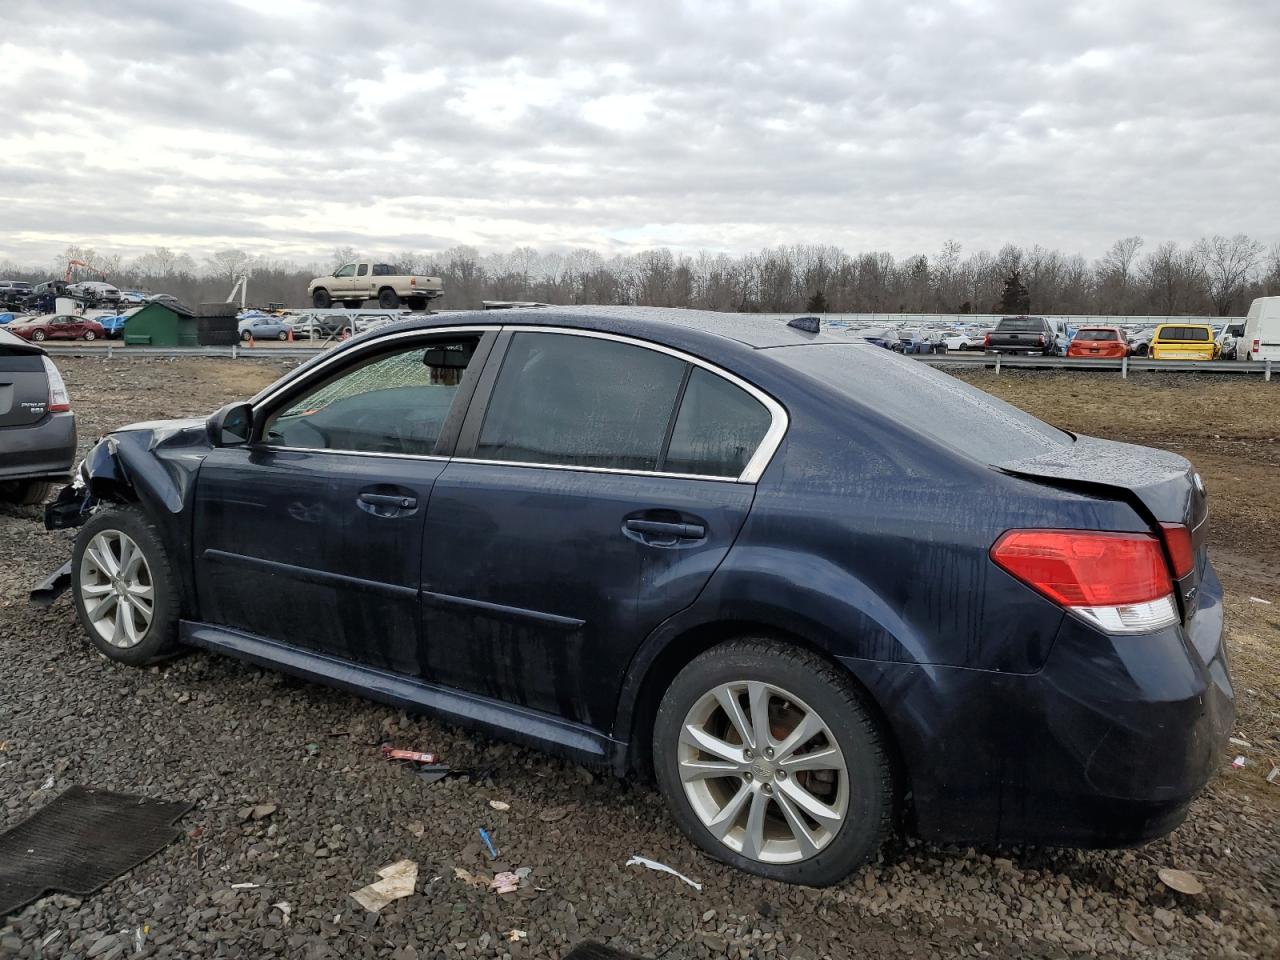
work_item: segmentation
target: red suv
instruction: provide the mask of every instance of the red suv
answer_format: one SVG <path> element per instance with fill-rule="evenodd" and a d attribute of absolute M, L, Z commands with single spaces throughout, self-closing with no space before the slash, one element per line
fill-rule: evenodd
<path fill-rule="evenodd" d="M 1068 348 L 1067 354 L 1068 358 L 1123 358 L 1129 354 L 1129 346 L 1123 332 L 1118 327 L 1083 327 L 1078 329 Z"/>
<path fill-rule="evenodd" d="M 105 328 L 96 320 L 70 315 L 59 315 L 11 325 L 9 329 L 15 334 L 27 340 L 42 341 L 50 339 L 80 339 L 91 341 L 105 336 Z"/>

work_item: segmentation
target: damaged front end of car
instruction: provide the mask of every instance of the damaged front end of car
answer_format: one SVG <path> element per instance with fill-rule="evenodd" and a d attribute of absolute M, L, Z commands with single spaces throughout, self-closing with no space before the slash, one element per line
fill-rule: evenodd
<path fill-rule="evenodd" d="M 102 438 L 76 467 L 71 481 L 45 509 L 44 523 L 47 530 L 73 529 L 84 524 L 101 503 L 135 503 L 158 523 L 169 546 L 180 547 L 187 538 L 186 525 L 178 520 L 187 505 L 199 464 L 212 448 L 205 421 L 195 419 L 142 423 L 123 428 Z M 47 607 L 70 586 L 71 565 L 68 561 L 29 593 L 30 603 Z"/>

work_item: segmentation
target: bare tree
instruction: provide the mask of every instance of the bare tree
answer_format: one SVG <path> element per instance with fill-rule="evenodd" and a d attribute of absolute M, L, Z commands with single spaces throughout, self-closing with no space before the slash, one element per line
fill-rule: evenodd
<path fill-rule="evenodd" d="M 1243 234 L 1238 234 L 1230 238 L 1218 235 L 1198 241 L 1195 248 L 1203 264 L 1209 297 L 1218 316 L 1227 316 L 1234 302 L 1250 280 L 1259 263 L 1264 248 L 1262 244 Z"/>
<path fill-rule="evenodd" d="M 1182 250 L 1173 241 L 1158 245 L 1142 262 L 1138 272 L 1143 287 L 1149 313 L 1160 315 L 1176 315 L 1190 311 L 1199 298 L 1204 285 L 1204 268 L 1196 249 Z"/>

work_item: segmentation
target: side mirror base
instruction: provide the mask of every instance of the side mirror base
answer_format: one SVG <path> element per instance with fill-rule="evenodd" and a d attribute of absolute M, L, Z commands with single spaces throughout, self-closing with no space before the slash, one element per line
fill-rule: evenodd
<path fill-rule="evenodd" d="M 252 432 L 253 423 L 252 406 L 246 402 L 233 402 L 221 408 L 206 420 L 206 430 L 210 444 L 214 447 L 240 446 L 248 443 Z"/>

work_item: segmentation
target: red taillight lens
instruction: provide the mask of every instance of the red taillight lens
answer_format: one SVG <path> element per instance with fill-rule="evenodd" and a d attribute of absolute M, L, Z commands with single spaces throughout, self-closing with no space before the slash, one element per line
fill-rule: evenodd
<path fill-rule="evenodd" d="M 984 336 L 983 344 L 985 348 L 986 347 L 990 346 L 991 334 L 987 332 Z"/>
<path fill-rule="evenodd" d="M 991 558 L 1004 570 L 1053 601 L 1067 607 L 1118 607 L 1143 603 L 1167 597 L 1172 593 L 1172 584 L 1160 541 L 1153 536 L 1142 534 L 1065 530 L 1015 530 L 1004 533 L 991 549 Z"/>
<path fill-rule="evenodd" d="M 1255 354 L 1260 352 L 1261 344 L 1260 338 L 1255 338 L 1252 342 L 1252 352 Z"/>
<path fill-rule="evenodd" d="M 1184 524 L 1162 523 L 1161 529 L 1165 544 L 1168 551 L 1174 578 L 1179 580 L 1191 573 L 1195 563 L 1191 532 Z"/>

